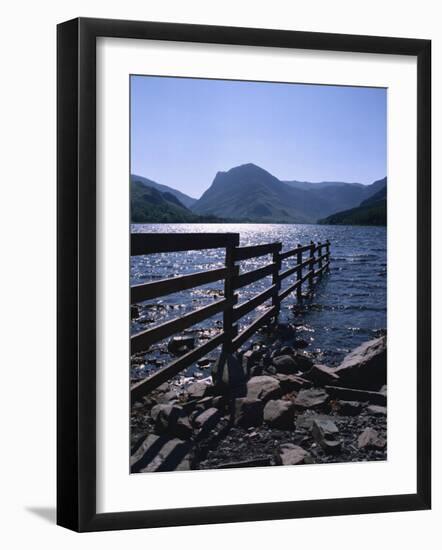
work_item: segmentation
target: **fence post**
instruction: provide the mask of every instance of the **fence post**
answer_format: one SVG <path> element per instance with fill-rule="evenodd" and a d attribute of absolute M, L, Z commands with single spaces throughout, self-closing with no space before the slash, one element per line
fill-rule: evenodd
<path fill-rule="evenodd" d="M 298 267 L 296 274 L 297 281 L 300 281 L 302 278 L 303 267 L 302 269 L 303 254 L 301 250 L 298 250 L 297 254 L 296 255 L 296 259 L 297 265 L 302 267 Z M 302 300 L 302 283 L 300 283 L 297 288 L 296 291 L 297 302 L 300 303 Z M 303 247 L 298 242 L 297 249 L 301 249 Z"/>
<path fill-rule="evenodd" d="M 281 281 L 279 277 L 279 273 L 281 269 L 281 265 L 280 252 L 282 247 L 282 243 L 276 243 L 275 249 L 273 253 L 273 259 L 274 267 L 272 279 L 272 284 L 275 285 L 275 290 L 272 299 L 272 305 L 276 307 L 275 320 L 278 315 L 280 310 L 280 300 L 279 293 L 281 286 Z"/>
<path fill-rule="evenodd" d="M 236 324 L 233 323 L 233 307 L 235 295 L 233 283 L 234 278 L 239 274 L 239 267 L 235 266 L 234 253 L 236 247 L 239 243 L 239 234 L 235 242 L 226 246 L 226 250 L 225 265 L 227 269 L 227 273 L 224 282 L 224 297 L 232 302 L 230 306 L 223 312 L 223 329 L 225 336 L 223 348 L 227 355 L 233 353 L 232 341 L 236 336 L 238 332 L 238 328 Z"/>
<path fill-rule="evenodd" d="M 314 281 L 314 277 L 313 277 L 315 261 L 314 255 L 315 249 L 315 244 L 312 240 L 310 243 L 310 259 L 309 268 L 310 274 L 308 279 L 309 281 L 309 291 L 311 292 L 313 291 Z"/>
<path fill-rule="evenodd" d="M 330 271 L 329 263 L 330 261 L 330 243 L 329 239 L 327 239 L 326 244 L 326 249 L 327 259 L 326 257 L 327 266 L 326 270 L 329 271 Z"/>
<path fill-rule="evenodd" d="M 322 255 L 322 246 L 320 240 L 318 243 L 318 270 L 320 270 L 320 277 L 322 277 L 322 268 L 323 264 Z"/>

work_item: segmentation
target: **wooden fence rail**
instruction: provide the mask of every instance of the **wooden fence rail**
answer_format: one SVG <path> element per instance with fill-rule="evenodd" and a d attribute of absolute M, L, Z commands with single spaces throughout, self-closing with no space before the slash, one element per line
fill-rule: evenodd
<path fill-rule="evenodd" d="M 147 350 L 154 343 L 178 333 L 219 313 L 223 314 L 222 332 L 131 387 L 131 402 L 136 401 L 203 357 L 222 344 L 224 353 L 228 354 L 236 351 L 259 329 L 278 316 L 281 302 L 291 294 L 296 293 L 297 300 L 301 301 L 303 296 L 302 287 L 305 282 L 308 286 L 308 292 L 312 292 L 315 283 L 330 267 L 330 241 L 298 245 L 293 249 L 281 252 L 282 244 L 278 242 L 261 245 L 239 247 L 239 234 L 232 233 L 194 234 L 131 234 L 131 256 L 221 248 L 225 250 L 225 267 L 131 286 L 131 305 L 218 281 L 224 281 L 224 298 L 212 304 L 197 309 L 183 316 L 152 327 L 131 337 L 131 354 Z M 272 285 L 245 302 L 238 305 L 238 290 L 271 275 Z M 271 300 L 273 305 L 239 333 L 238 321 L 267 300 Z M 271 255 L 270 263 L 257 269 L 240 273 L 240 261 Z M 294 281 L 285 289 L 281 291 L 281 282 L 292 277 Z M 284 261 L 291 261 L 294 256 L 296 264 L 283 266 Z"/>

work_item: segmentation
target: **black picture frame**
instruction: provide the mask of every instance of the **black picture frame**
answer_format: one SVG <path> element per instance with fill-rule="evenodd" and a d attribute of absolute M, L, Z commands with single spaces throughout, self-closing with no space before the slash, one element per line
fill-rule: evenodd
<path fill-rule="evenodd" d="M 431 505 L 431 448 L 430 299 L 431 207 L 431 40 L 349 35 L 165 23 L 79 18 L 57 25 L 58 57 L 57 99 L 58 259 L 57 415 L 57 524 L 78 532 L 249 521 L 417 510 L 429 509 Z M 108 37 L 189 42 L 403 55 L 417 57 L 417 212 L 418 228 L 417 243 L 417 493 L 368 497 L 234 505 L 110 513 L 96 513 L 96 251 L 96 37 Z"/>

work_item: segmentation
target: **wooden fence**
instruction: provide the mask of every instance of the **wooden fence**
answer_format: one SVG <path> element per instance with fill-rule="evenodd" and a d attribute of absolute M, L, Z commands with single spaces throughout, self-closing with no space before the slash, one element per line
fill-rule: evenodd
<path fill-rule="evenodd" d="M 303 284 L 311 292 L 317 279 L 330 267 L 330 241 L 298 245 L 293 249 L 281 252 L 282 246 L 280 242 L 253 246 L 239 247 L 239 234 L 232 233 L 192 234 L 149 234 L 137 233 L 131 235 L 131 256 L 222 248 L 226 250 L 224 267 L 141 284 L 131 287 L 131 305 L 218 281 L 224 281 L 224 298 L 180 317 L 150 328 L 131 337 L 131 354 L 147 350 L 152 344 L 181 332 L 219 313 L 223 312 L 223 326 L 220 333 L 195 349 L 191 350 L 148 377 L 136 383 L 131 389 L 131 401 L 136 401 L 206 355 L 221 344 L 228 355 L 238 349 L 259 329 L 278 316 L 281 301 L 294 292 L 299 302 L 302 298 Z M 270 275 L 273 283 L 267 289 L 238 306 L 238 290 Z M 239 332 L 237 321 L 271 298 L 272 305 L 246 328 Z M 271 255 L 271 262 L 263 267 L 240 274 L 240 262 L 248 259 L 261 257 Z M 281 281 L 291 278 L 290 285 L 281 291 Z M 282 265 L 294 260 L 295 264 L 290 267 Z"/>

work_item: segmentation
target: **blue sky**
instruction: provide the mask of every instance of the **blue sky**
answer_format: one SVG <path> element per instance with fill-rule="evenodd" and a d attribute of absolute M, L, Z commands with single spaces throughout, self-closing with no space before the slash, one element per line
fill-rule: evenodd
<path fill-rule="evenodd" d="M 217 171 L 226 171 L 235 166 L 251 162 L 257 164 L 282 180 L 328 181 L 344 181 L 368 184 L 385 176 L 387 168 L 386 147 L 386 115 L 387 89 L 197 79 L 141 76 L 131 76 L 131 172 L 175 188 L 197 198 L 210 186 Z"/>

